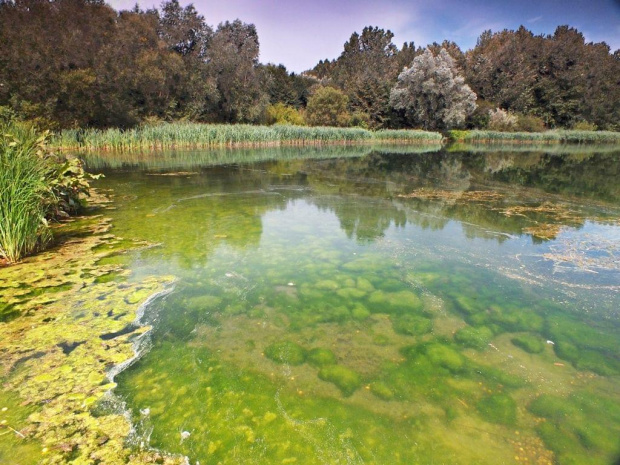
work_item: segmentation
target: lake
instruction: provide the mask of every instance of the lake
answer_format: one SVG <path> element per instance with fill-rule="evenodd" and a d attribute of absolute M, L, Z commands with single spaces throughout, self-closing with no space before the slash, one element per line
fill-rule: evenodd
<path fill-rule="evenodd" d="M 330 148 L 189 152 L 88 158 L 89 169 L 106 174 L 95 186 L 113 195 L 112 232 L 119 237 L 148 241 L 152 246 L 117 254 L 102 263 L 119 263 L 132 271 L 131 281 L 154 275 L 174 275 L 171 292 L 149 305 L 142 320 L 154 329 L 142 342 L 143 357 L 116 377 L 115 397 L 130 412 L 135 428 L 130 440 L 137 447 L 150 447 L 189 457 L 189 463 L 420 464 L 615 464 L 620 458 L 620 154 L 612 149 L 557 148 L 447 151 L 334 147 Z"/>

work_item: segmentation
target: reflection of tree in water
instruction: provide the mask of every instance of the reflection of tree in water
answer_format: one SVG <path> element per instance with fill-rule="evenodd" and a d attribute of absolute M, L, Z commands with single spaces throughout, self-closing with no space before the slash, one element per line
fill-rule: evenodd
<path fill-rule="evenodd" d="M 408 221 L 423 227 L 439 228 L 444 226 L 447 218 L 478 226 L 466 228 L 468 237 L 489 237 L 489 230 L 509 234 L 530 234 L 535 242 L 555 237 L 562 226 L 581 227 L 587 219 L 605 223 L 605 218 L 598 207 L 585 205 L 578 201 L 565 204 L 565 199 L 558 196 L 577 196 L 600 201 L 615 201 L 620 198 L 618 155 L 613 153 L 588 153 L 548 154 L 536 152 L 514 153 L 509 152 L 400 154 L 374 152 L 365 157 L 346 160 L 328 160 L 302 163 L 313 191 L 325 194 L 342 194 L 389 198 L 409 193 L 413 189 L 427 188 L 438 190 L 435 198 L 414 196 L 404 201 L 392 204 L 396 210 L 405 210 Z M 382 207 L 385 211 L 361 207 L 351 200 L 352 207 L 332 201 L 332 207 L 340 219 L 347 234 L 362 238 L 373 238 L 383 233 L 393 220 L 395 224 L 402 224 L 403 216 L 391 207 Z M 499 192 L 496 198 L 476 197 L 476 192 Z M 502 241 L 505 235 L 490 234 Z M 554 193 L 551 199 L 544 193 Z"/>
<path fill-rule="evenodd" d="M 423 154 L 371 153 L 365 157 L 348 158 L 300 159 L 198 168 L 195 175 L 159 176 L 140 174 L 115 174 L 106 185 L 112 187 L 120 201 L 119 208 L 136 212 L 136 220 L 117 233 L 128 238 L 142 238 L 154 243 L 166 241 L 166 247 L 154 252 L 169 254 L 185 268 L 205 263 L 208 256 L 222 244 L 242 249 L 258 245 L 262 232 L 262 215 L 269 211 L 285 209 L 290 200 L 312 195 L 310 202 L 322 209 L 334 211 L 348 237 L 366 241 L 382 236 L 391 225 L 403 226 L 408 222 L 424 228 L 441 229 L 452 219 L 471 225 L 466 228 L 467 237 L 489 237 L 489 231 L 511 234 L 531 233 L 533 237 L 553 238 L 562 226 L 580 227 L 586 220 L 605 221 L 599 206 L 587 206 L 576 197 L 620 204 L 620 167 L 616 153 L 591 154 L 497 153 L 448 153 L 444 151 Z M 426 188 L 438 195 L 394 199 Z M 502 194 L 496 198 L 476 198 L 476 192 L 492 192 Z M 610 220 L 617 218 L 612 207 L 608 213 Z M 543 225 L 539 231 L 532 233 L 532 226 Z M 566 203 L 566 194 L 572 197 L 570 204 Z M 503 235 L 491 234 L 500 241 Z"/>
<path fill-rule="evenodd" d="M 364 199 L 356 197 L 344 197 L 321 196 L 312 201 L 319 209 L 332 211 L 339 219 L 341 228 L 346 234 L 348 238 L 355 238 L 359 241 L 371 241 L 383 235 L 385 231 L 392 225 L 403 228 L 407 222 L 406 214 L 388 202 L 377 202 L 369 198 Z"/>
<path fill-rule="evenodd" d="M 126 238 L 140 238 L 156 244 L 165 242 L 165 246 L 148 253 L 165 254 L 184 268 L 203 265 L 216 248 L 225 245 L 240 249 L 258 246 L 262 233 L 262 216 L 270 210 L 285 210 L 288 200 L 293 196 L 301 196 L 300 192 L 293 190 L 283 195 L 280 191 L 270 189 L 274 185 L 290 184 L 297 186 L 301 180 L 296 177 L 272 177 L 262 170 L 249 170 L 236 167 L 220 167 L 203 173 L 199 176 L 147 176 L 143 174 L 115 175 L 114 181 L 104 187 L 112 187 L 118 200 L 118 210 L 135 213 L 135 220 L 119 222 L 125 229 L 116 232 Z"/>

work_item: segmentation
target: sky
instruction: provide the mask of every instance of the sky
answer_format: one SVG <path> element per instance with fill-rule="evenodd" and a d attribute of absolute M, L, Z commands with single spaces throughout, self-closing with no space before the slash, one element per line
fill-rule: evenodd
<path fill-rule="evenodd" d="M 182 5 L 193 3 L 198 12 L 204 16 L 207 23 L 215 27 L 222 21 L 238 19 L 256 25 L 260 43 L 260 62 L 265 63 L 284 64 L 289 71 L 300 72 L 313 68 L 319 60 L 337 58 L 343 50 L 343 46 L 353 32 L 361 32 L 365 26 L 375 26 L 392 31 L 395 35 L 393 42 L 400 48 L 404 42 L 414 41 L 416 46 L 424 46 L 435 41 L 452 40 L 464 50 L 473 48 L 479 35 L 485 30 L 517 29 L 521 24 L 536 34 L 552 34 L 558 25 L 568 24 L 582 32 L 588 42 L 606 42 L 612 50 L 620 49 L 620 0 L 373 0 L 193 0 L 179 0 Z M 116 9 L 130 9 L 137 0 L 106 0 Z M 159 6 L 159 0 L 138 0 L 143 9 Z"/>

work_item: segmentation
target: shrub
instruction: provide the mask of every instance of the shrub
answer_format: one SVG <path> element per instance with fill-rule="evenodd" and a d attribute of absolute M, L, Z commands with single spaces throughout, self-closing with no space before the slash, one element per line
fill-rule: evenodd
<path fill-rule="evenodd" d="M 368 129 L 370 125 L 370 117 L 367 113 L 360 111 L 356 111 L 351 114 L 349 126 L 354 127 L 360 127 L 366 129 Z"/>
<path fill-rule="evenodd" d="M 596 124 L 585 121 L 580 121 L 575 123 L 572 127 L 573 130 L 582 131 L 595 131 L 599 128 L 596 125 Z"/>
<path fill-rule="evenodd" d="M 543 119 L 533 115 L 518 115 L 517 120 L 516 131 L 533 132 L 542 132 L 546 130 L 546 127 Z"/>
<path fill-rule="evenodd" d="M 493 110 L 489 110 L 489 117 L 488 128 L 493 131 L 511 132 L 516 130 L 518 120 L 517 116 L 507 111 L 500 108 Z"/>
<path fill-rule="evenodd" d="M 348 126 L 351 119 L 351 116 L 347 109 L 349 98 L 341 91 L 332 87 L 321 87 L 309 98 L 306 113 L 306 118 L 309 125 L 316 126 L 332 126 L 341 127 Z"/>
<path fill-rule="evenodd" d="M 298 109 L 281 103 L 275 103 L 277 104 L 267 106 L 266 115 L 267 124 L 271 125 L 274 124 L 286 124 L 299 126 L 303 126 L 305 123 L 303 115 Z"/>

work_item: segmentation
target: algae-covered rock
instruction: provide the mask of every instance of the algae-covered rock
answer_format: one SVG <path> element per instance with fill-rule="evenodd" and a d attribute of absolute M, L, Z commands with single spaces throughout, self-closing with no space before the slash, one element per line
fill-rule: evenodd
<path fill-rule="evenodd" d="M 321 367 L 334 364 L 336 363 L 336 358 L 334 354 L 331 350 L 322 348 L 314 348 L 309 351 L 307 355 L 307 362 L 318 367 Z"/>
<path fill-rule="evenodd" d="M 544 326 L 544 317 L 529 309 L 507 307 L 494 305 L 490 307 L 490 320 L 508 331 L 527 331 L 538 332 L 542 330 Z"/>
<path fill-rule="evenodd" d="M 351 317 L 356 320 L 361 321 L 366 319 L 370 316 L 370 312 L 365 306 L 360 303 L 356 303 L 352 309 L 351 312 Z"/>
<path fill-rule="evenodd" d="M 366 291 L 357 288 L 350 287 L 346 288 L 343 288 L 336 291 L 337 295 L 338 295 L 344 299 L 349 300 L 353 300 L 362 298 L 366 295 Z"/>
<path fill-rule="evenodd" d="M 583 370 L 590 370 L 603 376 L 620 374 L 620 343 L 617 336 L 617 328 L 613 325 L 596 325 L 592 323 L 579 320 L 575 317 L 567 315 L 557 315 L 548 320 L 546 330 L 550 337 L 555 343 L 553 348 L 557 356 L 570 362 L 577 368 Z"/>
<path fill-rule="evenodd" d="M 455 298 L 457 309 L 461 311 L 467 315 L 472 315 L 480 312 L 484 310 L 484 304 L 480 302 L 476 299 L 472 297 L 464 295 L 462 295 Z"/>
<path fill-rule="evenodd" d="M 468 326 L 457 331 L 454 336 L 456 342 L 467 347 L 473 348 L 478 350 L 482 350 L 486 348 L 493 337 L 493 333 L 491 329 L 486 326 L 474 327 Z"/>
<path fill-rule="evenodd" d="M 356 284 L 357 288 L 365 292 L 371 292 L 375 290 L 374 286 L 373 285 L 368 279 L 362 277 L 358 277 L 357 280 Z"/>
<path fill-rule="evenodd" d="M 540 336 L 527 333 L 529 334 L 525 334 L 519 335 L 511 339 L 511 342 L 516 346 L 529 353 L 535 354 L 540 353 L 544 350 L 545 344 Z"/>
<path fill-rule="evenodd" d="M 361 378 L 356 372 L 348 368 L 338 365 L 329 365 L 321 368 L 319 372 L 319 378 L 334 384 L 339 388 L 344 396 L 351 396 L 361 385 Z"/>
<path fill-rule="evenodd" d="M 395 395 L 391 388 L 385 383 L 380 381 L 371 383 L 370 388 L 370 392 L 377 397 L 383 400 L 389 401 L 394 399 Z"/>
<path fill-rule="evenodd" d="M 381 290 L 377 290 L 368 296 L 368 302 L 371 308 L 374 312 L 385 313 L 395 313 L 407 311 L 413 312 L 421 310 L 423 306 L 422 300 L 414 293 L 406 290 L 397 292 L 385 292 Z"/>
<path fill-rule="evenodd" d="M 279 341 L 266 347 L 264 352 L 265 356 L 277 363 L 292 365 L 302 365 L 306 360 L 306 350 L 296 343 L 289 341 Z"/>
<path fill-rule="evenodd" d="M 414 336 L 426 334 L 432 331 L 432 320 L 421 316 L 408 314 L 398 314 L 392 320 L 392 325 L 395 332 L 399 334 Z"/>
<path fill-rule="evenodd" d="M 489 422 L 508 425 L 513 425 L 516 423 L 517 415 L 517 406 L 515 401 L 507 394 L 500 393 L 485 397 L 477 403 L 477 408 L 481 416 Z"/>
<path fill-rule="evenodd" d="M 614 463 L 620 453 L 620 445 L 617 440 L 620 435 L 620 406 L 617 399 L 595 395 L 590 392 L 580 392 L 567 397 L 563 397 L 545 394 L 538 397 L 528 406 L 528 410 L 535 415 L 546 420 L 538 423 L 537 430 L 540 436 L 548 447 L 555 452 L 561 463 L 584 463 L 601 464 Z"/>
<path fill-rule="evenodd" d="M 436 343 L 432 343 L 425 347 L 425 352 L 430 361 L 435 364 L 454 372 L 458 371 L 464 367 L 465 363 L 465 358 L 458 352 L 446 344 Z"/>
<path fill-rule="evenodd" d="M 210 295 L 201 295 L 188 298 L 185 302 L 188 308 L 194 310 L 194 309 L 203 311 L 214 310 L 218 309 L 222 302 L 222 299 L 218 297 Z"/>
<path fill-rule="evenodd" d="M 338 290 L 341 286 L 336 281 L 332 280 L 322 280 L 318 282 L 313 286 L 317 289 L 323 290 L 334 291 Z"/>

